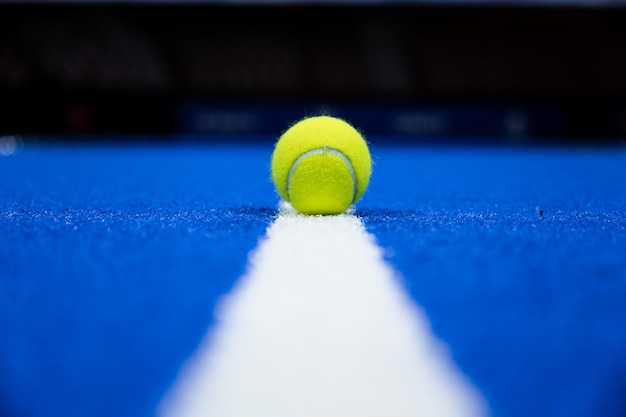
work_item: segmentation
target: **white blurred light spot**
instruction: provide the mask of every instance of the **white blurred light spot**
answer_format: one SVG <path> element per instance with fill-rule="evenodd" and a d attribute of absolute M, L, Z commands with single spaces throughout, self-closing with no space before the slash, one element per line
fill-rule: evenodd
<path fill-rule="evenodd" d="M 279 217 L 269 228 L 265 238 L 251 255 L 247 274 L 240 279 L 232 293 L 223 299 L 216 311 L 217 323 L 185 366 L 161 405 L 159 415 L 166 417 L 416 417 L 476 417 L 488 415 L 488 408 L 481 394 L 456 367 L 445 345 L 432 334 L 426 315 L 405 293 L 398 275 L 383 259 L 384 252 L 358 218 L 349 214 L 337 216 L 301 216 L 284 207 Z"/>
<path fill-rule="evenodd" d="M 18 154 L 22 147 L 22 139 L 18 136 L 7 135 L 9 136 L 0 136 L 0 156 L 10 156 Z"/>

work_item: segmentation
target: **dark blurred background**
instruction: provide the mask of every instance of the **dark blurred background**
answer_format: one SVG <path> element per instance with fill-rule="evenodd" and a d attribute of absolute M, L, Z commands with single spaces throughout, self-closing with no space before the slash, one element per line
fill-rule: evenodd
<path fill-rule="evenodd" d="M 367 132 L 413 141 L 417 138 L 472 138 L 476 140 L 587 143 L 620 143 L 626 133 L 626 2 L 477 2 L 388 2 L 382 1 L 352 2 L 197 2 L 78 2 L 0 3 L 0 135 L 33 134 L 91 140 L 118 135 L 167 139 L 177 135 L 277 134 L 287 122 L 306 114 L 329 112 L 347 117 Z"/>

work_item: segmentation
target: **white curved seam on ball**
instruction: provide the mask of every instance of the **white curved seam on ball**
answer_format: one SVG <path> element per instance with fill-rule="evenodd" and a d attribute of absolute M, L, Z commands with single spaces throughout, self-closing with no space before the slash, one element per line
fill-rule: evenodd
<path fill-rule="evenodd" d="M 308 156 L 315 155 L 319 155 L 325 153 L 329 153 L 340 157 L 346 164 L 349 170 L 353 183 L 353 196 L 350 203 L 354 203 L 357 196 L 357 177 L 349 157 L 337 149 L 329 147 L 322 147 L 309 150 L 300 155 L 293 163 L 288 174 L 286 191 L 290 201 L 291 201 L 290 186 L 291 179 L 299 163 Z"/>

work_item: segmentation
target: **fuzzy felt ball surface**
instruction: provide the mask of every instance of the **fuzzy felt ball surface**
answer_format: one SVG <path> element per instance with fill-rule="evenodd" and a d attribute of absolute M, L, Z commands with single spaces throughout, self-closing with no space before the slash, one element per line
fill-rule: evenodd
<path fill-rule="evenodd" d="M 318 116 L 303 119 L 286 130 L 276 143 L 272 158 L 272 178 L 278 193 L 284 201 L 288 202 L 298 211 L 304 214 L 338 214 L 343 212 L 359 200 L 367 188 L 371 174 L 372 166 L 371 157 L 367 143 L 359 131 L 342 119 L 328 116 Z"/>

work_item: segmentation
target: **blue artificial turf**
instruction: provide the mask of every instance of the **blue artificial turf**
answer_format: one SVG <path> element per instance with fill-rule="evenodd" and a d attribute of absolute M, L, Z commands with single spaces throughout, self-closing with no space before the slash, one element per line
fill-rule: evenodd
<path fill-rule="evenodd" d="M 178 369 L 211 324 L 213 305 L 244 271 L 248 254 L 276 215 L 278 200 L 269 179 L 270 146 L 117 145 L 86 147 L 59 146 L 26 148 L 21 155 L 0 160 L 0 416 L 150 416 Z M 409 294 L 425 309 L 437 334 L 448 344 L 458 364 L 484 392 L 496 417 L 581 416 L 621 416 L 626 414 L 626 302 L 626 152 L 619 150 L 394 148 L 375 143 L 371 146 L 375 162 L 371 184 L 356 212 L 385 249 L 389 260 L 402 274 Z"/>
<path fill-rule="evenodd" d="M 26 150 L 21 156 L 0 159 L 0 357 L 0 416 L 54 416 L 129 417 L 150 416 L 175 375 L 178 367 L 195 348 L 211 321 L 214 302 L 243 273 L 249 251 L 256 245 L 275 213 L 276 200 L 267 171 L 268 149 L 210 148 L 126 148 L 117 146 L 74 149 L 69 147 Z"/>
<path fill-rule="evenodd" d="M 389 255 L 389 260 L 404 275 L 406 288 L 428 314 L 435 332 L 448 343 L 458 364 L 484 392 L 496 417 L 539 416 L 561 417 L 588 416 L 618 417 L 626 415 L 626 183 L 626 154 L 625 150 L 501 149 L 382 149 L 375 153 L 379 158 L 368 194 L 358 213 Z"/>

